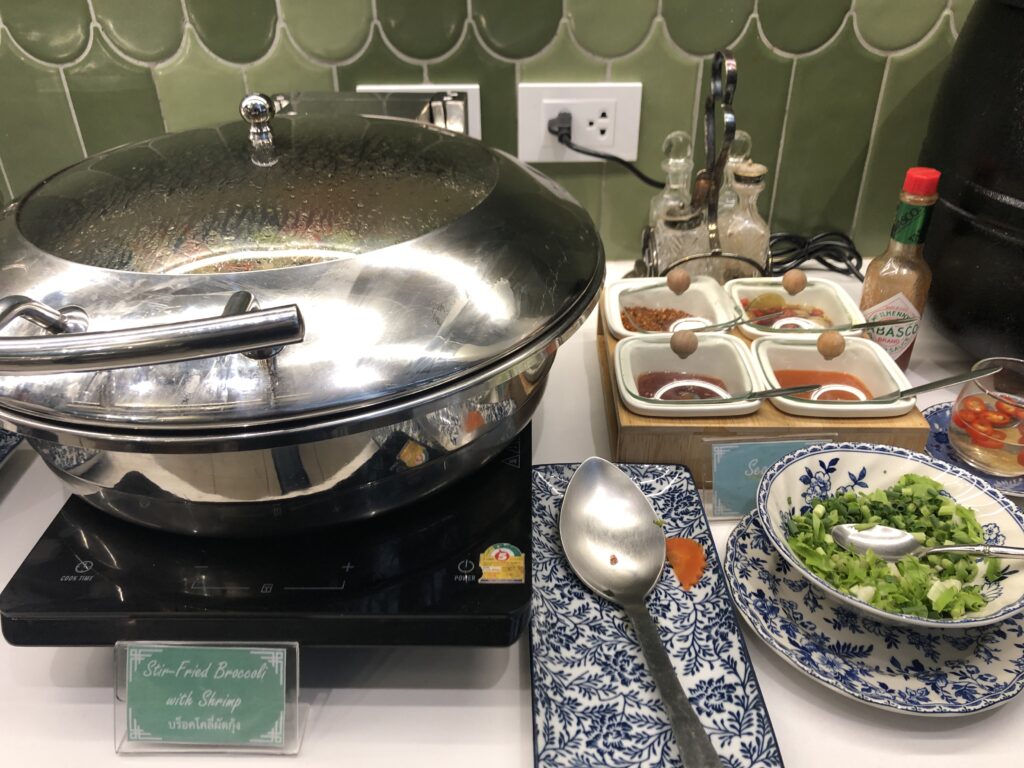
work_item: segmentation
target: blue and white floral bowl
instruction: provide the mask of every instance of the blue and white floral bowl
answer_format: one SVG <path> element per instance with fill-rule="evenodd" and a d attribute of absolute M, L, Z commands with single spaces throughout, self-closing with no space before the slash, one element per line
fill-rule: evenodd
<path fill-rule="evenodd" d="M 754 512 L 739 522 L 729 538 L 725 558 L 726 578 L 736 606 L 754 633 L 783 659 L 814 680 L 840 694 L 877 707 L 915 715 L 938 716 L 967 715 L 999 707 L 1024 691 L 1024 615 L 986 626 L 957 631 L 931 630 L 879 621 L 829 598 L 808 582 L 771 546 Z"/>
<path fill-rule="evenodd" d="M 807 568 L 786 543 L 786 523 L 797 511 L 809 513 L 812 500 L 850 491 L 867 493 L 888 487 L 908 472 L 936 479 L 955 501 L 974 510 L 983 528 L 987 543 L 1024 547 L 1024 513 L 985 481 L 966 471 L 929 456 L 890 446 L 858 443 L 816 444 L 786 455 L 767 470 L 759 484 L 756 502 L 757 514 L 766 534 L 779 553 L 811 583 L 836 599 L 881 620 L 932 628 L 964 628 L 995 623 L 1024 610 L 1024 572 L 1016 561 L 1004 561 L 1002 577 L 997 581 L 984 584 L 981 590 L 989 601 L 983 609 L 960 618 L 940 620 L 887 612 L 835 588 Z"/>

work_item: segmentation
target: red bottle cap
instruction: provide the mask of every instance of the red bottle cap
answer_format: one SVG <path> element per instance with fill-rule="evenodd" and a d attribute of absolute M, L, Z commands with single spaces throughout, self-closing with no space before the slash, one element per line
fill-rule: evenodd
<path fill-rule="evenodd" d="M 936 194 L 941 173 L 936 169 L 924 167 L 911 167 L 906 173 L 902 192 L 917 196 L 928 196 Z"/>

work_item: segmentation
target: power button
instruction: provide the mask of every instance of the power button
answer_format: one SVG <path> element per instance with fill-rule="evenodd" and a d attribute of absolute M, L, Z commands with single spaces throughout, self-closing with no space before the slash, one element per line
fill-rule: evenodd
<path fill-rule="evenodd" d="M 457 568 L 460 573 L 465 574 L 471 573 L 475 569 L 475 565 L 472 560 L 466 559 L 458 563 Z"/>

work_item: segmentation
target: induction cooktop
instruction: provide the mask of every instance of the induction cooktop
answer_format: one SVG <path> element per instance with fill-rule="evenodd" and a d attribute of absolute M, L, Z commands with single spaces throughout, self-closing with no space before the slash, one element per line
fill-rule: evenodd
<path fill-rule="evenodd" d="M 472 475 L 408 507 L 364 522 L 272 539 L 199 539 L 151 530 L 119 520 L 74 497 L 67 501 L 0 596 L 0 628 L 10 644 L 59 646 L 112 644 L 120 640 L 211 641 L 295 641 L 307 645 L 511 645 L 527 622 L 530 593 L 531 433 L 528 426 L 504 451 Z"/>

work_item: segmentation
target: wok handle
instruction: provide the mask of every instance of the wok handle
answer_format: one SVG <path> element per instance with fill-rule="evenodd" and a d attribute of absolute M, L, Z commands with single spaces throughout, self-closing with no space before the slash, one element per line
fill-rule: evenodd
<path fill-rule="evenodd" d="M 685 768 L 721 768 L 721 762 L 707 733 L 685 694 L 653 620 L 645 603 L 623 605 L 634 626 L 645 661 L 662 699 Z"/>
<path fill-rule="evenodd" d="M 17 317 L 23 317 L 57 335 L 42 337 L 0 338 L 0 374 L 31 374 L 106 370 L 184 361 L 237 353 L 260 359 L 272 356 L 284 345 L 303 341 L 304 321 L 297 306 L 289 305 L 261 310 L 252 295 L 243 290 L 231 295 L 222 316 L 114 331 L 84 332 L 88 324 L 87 314 L 76 306 L 57 310 L 23 296 L 12 296 L 0 300 L 0 329 Z"/>

